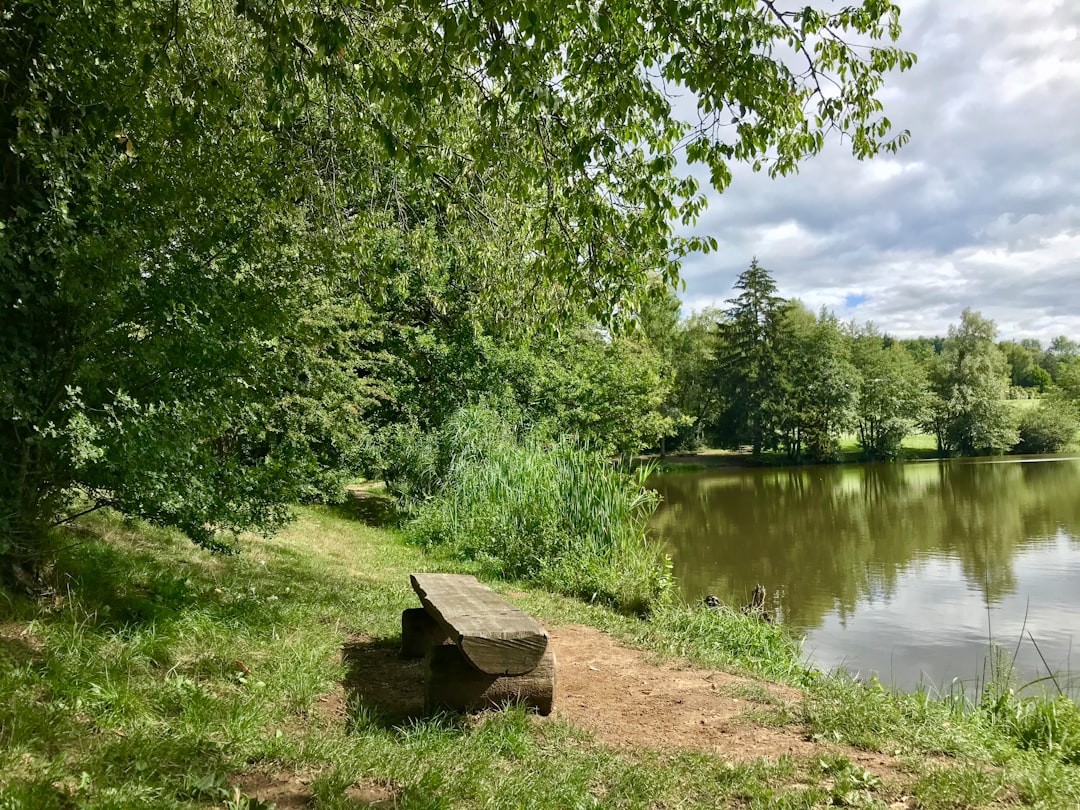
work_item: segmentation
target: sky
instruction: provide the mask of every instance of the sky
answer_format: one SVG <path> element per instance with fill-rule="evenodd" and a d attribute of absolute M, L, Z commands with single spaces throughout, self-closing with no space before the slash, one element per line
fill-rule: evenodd
<path fill-rule="evenodd" d="M 836 137 L 795 176 L 775 179 L 735 166 L 733 183 L 722 195 L 711 192 L 708 209 L 691 231 L 716 237 L 719 251 L 683 260 L 684 312 L 725 305 L 736 279 L 755 255 L 776 281 L 781 296 L 800 299 L 813 310 L 825 305 L 843 320 L 872 321 L 894 337 L 943 335 L 968 307 L 996 321 L 1001 339 L 1039 338 L 1046 345 L 1057 334 L 1080 340 L 1080 0 L 898 0 L 904 32 L 899 45 L 918 54 L 918 63 L 910 72 L 889 74 L 881 97 L 893 126 L 910 130 L 912 139 L 899 153 L 859 162 Z"/>

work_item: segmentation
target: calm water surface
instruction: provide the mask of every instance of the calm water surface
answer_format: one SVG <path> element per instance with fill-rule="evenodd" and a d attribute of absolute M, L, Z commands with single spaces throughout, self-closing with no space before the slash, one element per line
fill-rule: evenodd
<path fill-rule="evenodd" d="M 865 677 L 875 672 L 884 683 L 908 690 L 924 684 L 946 691 L 955 677 L 971 685 L 986 679 L 988 640 L 1015 653 L 1020 684 L 1054 671 L 1063 687 L 1076 698 L 1080 687 L 1080 621 L 1080 459 L 1042 458 L 749 470 L 737 469 L 659 476 L 649 481 L 665 498 L 653 521 L 656 530 L 667 542 L 684 597 L 694 603 L 710 592 L 731 603 L 744 604 L 757 582 L 767 587 L 770 608 L 787 624 L 806 634 L 804 649 L 815 664 L 824 669 L 841 667 Z"/>

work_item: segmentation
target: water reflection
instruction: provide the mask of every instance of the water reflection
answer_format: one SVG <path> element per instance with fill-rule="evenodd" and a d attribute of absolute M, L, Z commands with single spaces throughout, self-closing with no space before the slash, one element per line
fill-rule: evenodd
<path fill-rule="evenodd" d="M 656 477 L 652 483 L 665 498 L 653 524 L 669 545 L 684 595 L 692 602 L 711 592 L 730 602 L 745 601 L 758 581 L 770 591 L 771 608 L 787 623 L 808 633 L 807 649 L 822 666 L 844 665 L 865 672 L 872 669 L 910 689 L 924 675 L 936 681 L 979 674 L 989 637 L 1012 648 L 1023 633 L 1031 632 L 1053 668 L 1069 668 L 1072 638 L 1080 636 L 1080 542 L 1080 460 L 1044 459 L 1030 462 L 959 462 L 717 471 Z M 1032 644 L 1025 642 L 1018 660 L 1032 674 L 1041 668 Z"/>

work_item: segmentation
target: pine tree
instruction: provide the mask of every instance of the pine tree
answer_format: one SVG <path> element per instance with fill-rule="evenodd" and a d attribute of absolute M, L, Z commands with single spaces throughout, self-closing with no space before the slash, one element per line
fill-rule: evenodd
<path fill-rule="evenodd" d="M 748 269 L 740 275 L 734 286 L 741 293 L 729 300 L 721 330 L 724 339 L 722 351 L 718 358 L 718 371 L 727 395 L 728 411 L 725 419 L 735 443 L 749 442 L 755 457 L 774 444 L 776 421 L 782 399 L 779 375 L 782 338 L 781 315 L 785 301 L 777 295 L 777 287 L 769 272 L 758 264 L 756 257 Z"/>

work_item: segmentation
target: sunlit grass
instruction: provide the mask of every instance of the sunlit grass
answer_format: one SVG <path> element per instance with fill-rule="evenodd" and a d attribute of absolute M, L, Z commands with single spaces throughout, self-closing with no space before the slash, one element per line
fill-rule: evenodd
<path fill-rule="evenodd" d="M 57 597 L 38 604 L 10 597 L 0 600 L 0 808 L 131 808 L 258 807 L 234 791 L 241 775 L 256 772 L 301 776 L 314 808 L 356 808 L 355 787 L 377 785 L 396 808 L 750 807 L 887 806 L 913 794 L 924 807 L 979 807 L 998 802 L 1045 807 L 1073 807 L 1080 801 L 1080 769 L 1074 762 L 1078 724 L 1074 703 L 1007 700 L 991 707 L 892 692 L 839 677 L 817 677 L 801 664 L 799 649 L 781 629 L 734 611 L 669 606 L 645 621 L 513 583 L 493 583 L 545 623 L 580 622 L 599 627 L 631 644 L 706 666 L 725 666 L 801 685 L 806 699 L 763 723 L 801 722 L 822 744 L 852 744 L 901 756 L 907 786 L 872 776 L 839 748 L 808 757 L 777 755 L 737 764 L 709 752 L 612 751 L 564 721 L 534 722 L 517 708 L 473 717 L 435 716 L 389 725 L 374 708 L 353 703 L 344 717 L 323 712 L 324 700 L 343 697 L 342 644 L 359 636 L 393 646 L 399 637 L 400 610 L 417 604 L 406 577 L 412 570 L 469 570 L 463 564 L 404 545 L 397 533 L 368 526 L 356 518 L 373 513 L 359 507 L 301 509 L 299 521 L 272 542 L 248 537 L 235 557 L 211 557 L 179 536 L 107 515 L 95 517 L 65 539 L 77 543 L 62 561 Z"/>
<path fill-rule="evenodd" d="M 1038 397 L 1026 399 L 1012 399 L 1002 400 L 1005 406 L 1018 416 L 1029 410 L 1035 409 L 1044 401 Z"/>
<path fill-rule="evenodd" d="M 937 446 L 936 437 L 931 434 L 920 433 L 906 436 L 902 441 L 901 446 L 906 450 L 929 451 L 937 451 Z"/>

